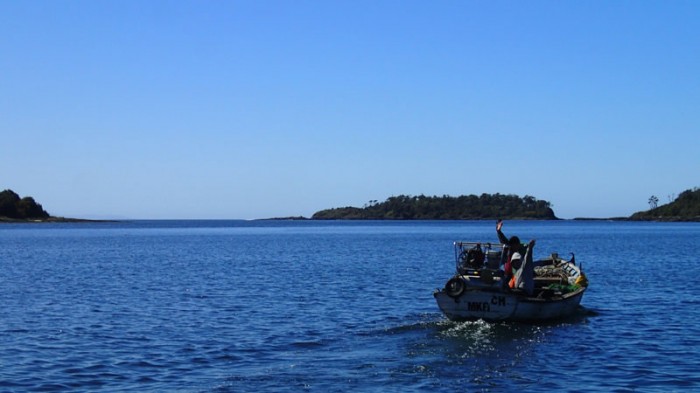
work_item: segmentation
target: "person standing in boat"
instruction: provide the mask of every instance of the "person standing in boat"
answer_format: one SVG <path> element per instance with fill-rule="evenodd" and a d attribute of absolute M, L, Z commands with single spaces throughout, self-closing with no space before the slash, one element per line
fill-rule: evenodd
<path fill-rule="evenodd" d="M 497 234 L 501 244 L 508 246 L 508 254 L 504 268 L 505 274 L 504 280 L 510 288 L 520 288 L 525 289 L 530 295 L 534 286 L 534 268 L 532 260 L 532 254 L 535 241 L 531 240 L 528 247 L 522 244 L 517 236 L 513 236 L 509 238 L 502 232 L 503 221 L 499 219 L 496 226 Z M 525 263 L 523 263 L 522 255 L 525 255 Z M 516 271 L 515 275 L 512 273 Z"/>
<path fill-rule="evenodd" d="M 503 221 L 499 219 L 496 225 L 496 229 L 499 241 L 502 245 L 508 246 L 508 252 L 505 265 L 504 267 L 506 284 L 511 279 L 512 275 L 512 265 L 511 261 L 513 254 L 518 253 L 521 255 L 524 255 L 526 251 L 525 247 L 521 244 L 520 240 L 517 236 L 513 236 L 508 239 L 502 231 Z"/>

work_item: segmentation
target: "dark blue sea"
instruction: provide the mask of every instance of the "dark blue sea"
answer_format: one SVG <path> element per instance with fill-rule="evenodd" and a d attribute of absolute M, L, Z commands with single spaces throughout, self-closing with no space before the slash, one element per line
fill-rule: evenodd
<path fill-rule="evenodd" d="M 453 241 L 462 240 L 497 241 L 494 222 L 150 221 L 129 221 L 112 223 L 52 224 L 0 224 L 0 392 L 62 391 L 138 392 L 506 392 L 517 391 L 626 392 L 700 392 L 700 223 L 554 222 L 507 221 L 503 229 L 507 236 L 518 234 L 522 240 L 537 239 L 535 257 L 574 252 L 591 282 L 578 314 L 566 320 L 541 324 L 470 322 L 454 324 L 441 315 L 431 294 L 454 273 Z"/>

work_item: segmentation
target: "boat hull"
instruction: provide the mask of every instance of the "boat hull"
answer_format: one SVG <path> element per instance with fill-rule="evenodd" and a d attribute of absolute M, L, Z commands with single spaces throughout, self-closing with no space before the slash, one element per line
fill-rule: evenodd
<path fill-rule="evenodd" d="M 434 296 L 440 309 L 450 320 L 459 321 L 482 319 L 489 321 L 539 321 L 565 318 L 575 313 L 582 299 L 585 288 L 581 288 L 573 292 L 549 298 L 528 297 L 521 293 L 504 290 L 474 289 L 466 289 L 458 296 L 451 296 L 444 290 L 435 291 Z"/>

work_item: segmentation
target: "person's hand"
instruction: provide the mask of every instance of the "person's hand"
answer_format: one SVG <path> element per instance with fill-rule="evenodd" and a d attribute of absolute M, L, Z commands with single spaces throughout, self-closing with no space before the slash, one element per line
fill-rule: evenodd
<path fill-rule="evenodd" d="M 503 222 L 500 218 L 497 222 L 496 228 L 498 232 L 499 231 L 500 231 L 502 227 L 503 223 Z"/>
<path fill-rule="evenodd" d="M 536 241 L 534 240 L 536 239 L 532 239 L 531 241 L 530 239 L 529 246 L 530 248 L 534 247 Z"/>

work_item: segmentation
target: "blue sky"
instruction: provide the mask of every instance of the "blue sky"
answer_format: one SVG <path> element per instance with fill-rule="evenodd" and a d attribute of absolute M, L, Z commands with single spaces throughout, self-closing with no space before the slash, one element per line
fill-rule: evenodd
<path fill-rule="evenodd" d="M 201 218 L 242 219 L 310 215 L 326 207 L 357 206 L 394 195 L 452 195 L 494 193 L 529 195 L 549 201 L 560 218 L 625 216 L 647 208 L 651 194 L 667 204 L 669 198 L 700 183 L 700 2 L 688 1 L 41 1 L 0 1 L 0 188 L 35 197 L 53 215 L 92 218 Z"/>

